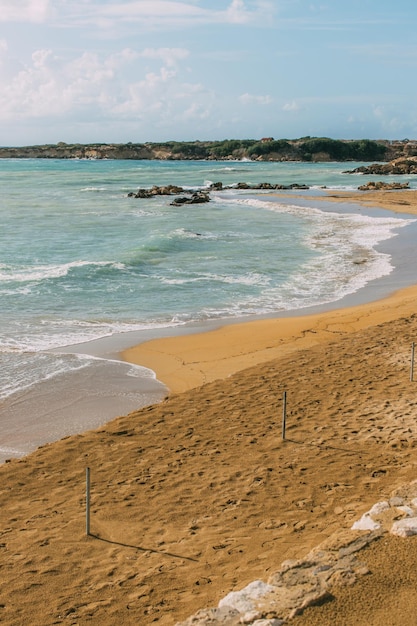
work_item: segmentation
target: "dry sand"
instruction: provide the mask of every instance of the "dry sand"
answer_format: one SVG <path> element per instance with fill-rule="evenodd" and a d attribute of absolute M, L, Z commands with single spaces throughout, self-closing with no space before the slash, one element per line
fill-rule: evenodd
<path fill-rule="evenodd" d="M 0 622 L 9 625 L 89 624 L 112 625 L 172 625 L 204 607 L 215 606 L 222 597 L 258 578 L 265 580 L 288 558 L 299 558 L 337 530 L 349 528 L 373 503 L 388 497 L 393 489 L 416 478 L 417 452 L 417 381 L 410 381 L 410 349 L 417 336 L 417 288 L 409 288 L 377 303 L 291 320 L 267 320 L 228 327 L 206 334 L 148 342 L 125 356 L 151 366 L 173 391 L 166 401 L 119 418 L 99 429 L 45 446 L 26 457 L 0 466 Z M 415 570 L 417 540 L 386 537 L 363 552 L 372 573 L 352 587 L 337 590 L 335 601 L 307 610 L 295 624 L 416 625 Z M 416 192 L 359 195 L 378 205 L 400 210 L 412 213 L 417 205 Z M 91 534 L 85 534 L 85 467 L 91 467 Z M 287 391 L 287 440 L 281 438 L 282 392 Z M 397 581 L 393 592 L 387 592 L 392 581 Z"/>

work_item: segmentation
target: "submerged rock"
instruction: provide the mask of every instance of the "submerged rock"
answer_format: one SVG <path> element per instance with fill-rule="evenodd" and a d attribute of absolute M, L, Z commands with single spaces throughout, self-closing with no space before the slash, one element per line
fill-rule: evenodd
<path fill-rule="evenodd" d="M 127 197 L 144 198 L 148 198 L 160 195 L 173 195 L 185 192 L 184 191 L 183 188 L 175 185 L 169 185 L 165 186 L 154 186 L 150 189 L 142 188 L 138 189 L 137 192 L 130 192 Z"/>
<path fill-rule="evenodd" d="M 184 196 L 174 199 L 174 201 L 170 203 L 173 206 L 177 206 L 185 204 L 199 204 L 209 202 L 210 198 L 208 192 L 193 192 L 189 198 Z"/>

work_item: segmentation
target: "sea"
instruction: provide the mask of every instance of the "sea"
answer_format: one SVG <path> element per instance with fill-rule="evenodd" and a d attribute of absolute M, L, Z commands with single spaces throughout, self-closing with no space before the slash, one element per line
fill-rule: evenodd
<path fill-rule="evenodd" d="M 399 287 L 400 268 L 408 267 L 416 232 L 415 217 L 401 214 L 326 201 L 328 190 L 352 190 L 377 177 L 344 173 L 366 163 L 317 163 L 230 161 L 160 161 L 0 159 L 1 210 L 0 253 L 0 461 L 23 456 L 40 446 L 69 435 L 99 426 L 114 417 L 161 400 L 168 391 L 151 370 L 121 361 L 119 351 L 149 338 L 191 332 L 241 320 L 309 312 L 318 307 L 338 307 L 351 295 L 370 294 L 368 286 Z M 230 188 L 210 193 L 210 203 L 172 206 L 172 197 L 135 198 L 128 194 L 143 188 L 173 184 L 188 190 L 208 189 L 216 181 Z M 240 182 L 308 185 L 309 190 L 278 191 L 238 190 Z M 417 189 L 417 175 L 400 179 Z M 410 269 L 403 282 L 414 282 L 415 268 Z"/>

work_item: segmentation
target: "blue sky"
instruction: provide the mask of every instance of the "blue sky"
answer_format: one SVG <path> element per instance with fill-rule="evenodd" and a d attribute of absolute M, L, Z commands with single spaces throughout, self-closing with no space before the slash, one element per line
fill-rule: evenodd
<path fill-rule="evenodd" d="M 12 146 L 60 142 L 123 142 L 216 140 L 238 138 L 325 136 L 336 138 L 417 139 L 417 0 L 179 0 L 0 0 L 0 145 Z"/>

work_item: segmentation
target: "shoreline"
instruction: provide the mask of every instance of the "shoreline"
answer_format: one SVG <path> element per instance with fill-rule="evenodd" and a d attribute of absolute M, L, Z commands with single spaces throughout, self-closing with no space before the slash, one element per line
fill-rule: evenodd
<path fill-rule="evenodd" d="M 121 355 L 125 361 L 146 367 L 155 372 L 157 379 L 161 382 L 173 393 L 180 393 L 219 379 L 225 378 L 237 372 L 316 345 L 336 340 L 343 336 L 373 326 L 414 314 L 416 310 L 417 294 L 417 284 L 403 289 L 380 300 L 373 302 L 310 315 L 302 315 L 227 324 L 216 329 L 197 333 L 150 340 L 124 350 Z"/>
<path fill-rule="evenodd" d="M 404 288 L 396 275 L 400 270 L 394 268 L 393 275 L 373 281 L 358 292 L 330 304 L 282 313 L 266 318 L 219 321 L 213 330 L 207 323 L 207 329 L 193 331 L 192 326 L 187 329 L 171 329 L 170 336 L 153 338 L 124 349 L 118 354 L 124 361 L 151 369 L 159 380 L 173 393 L 182 392 L 212 381 L 229 376 L 241 370 L 325 341 L 331 341 L 335 337 L 414 313 L 413 303 L 417 300 L 417 286 L 414 272 L 406 278 Z M 331 191 L 319 200 L 372 208 L 410 216 L 417 215 L 417 190 L 363 192 Z M 274 197 L 311 202 L 309 195 L 278 194 L 274 193 Z"/>

